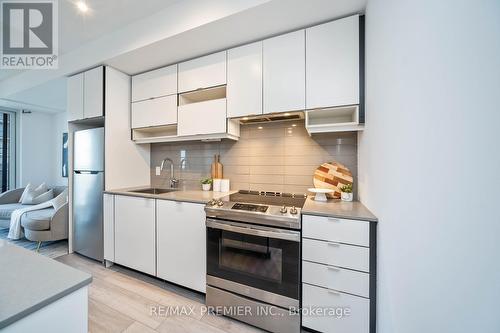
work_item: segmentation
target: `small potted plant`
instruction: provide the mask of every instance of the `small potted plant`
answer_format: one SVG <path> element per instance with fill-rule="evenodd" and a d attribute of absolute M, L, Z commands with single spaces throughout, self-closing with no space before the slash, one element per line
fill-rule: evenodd
<path fill-rule="evenodd" d="M 348 184 L 341 187 L 341 200 L 343 201 L 347 201 L 349 202 L 353 200 L 352 185 L 353 184 Z"/>
<path fill-rule="evenodd" d="M 210 191 L 212 182 L 213 182 L 211 178 L 206 178 L 201 180 L 201 183 L 203 191 Z"/>

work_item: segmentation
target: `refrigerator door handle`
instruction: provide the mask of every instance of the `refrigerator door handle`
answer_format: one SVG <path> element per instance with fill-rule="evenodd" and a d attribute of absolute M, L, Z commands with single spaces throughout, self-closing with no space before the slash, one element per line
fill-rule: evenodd
<path fill-rule="evenodd" d="M 77 174 L 97 174 L 100 172 L 98 171 L 73 171 Z"/>

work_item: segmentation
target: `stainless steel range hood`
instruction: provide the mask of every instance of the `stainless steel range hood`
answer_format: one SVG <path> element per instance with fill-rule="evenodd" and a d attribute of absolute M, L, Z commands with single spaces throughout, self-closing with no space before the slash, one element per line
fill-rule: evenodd
<path fill-rule="evenodd" d="M 299 120 L 304 119 L 304 112 L 287 112 L 285 113 L 279 113 L 269 114 L 254 116 L 239 118 L 240 124 L 245 125 L 251 124 L 268 122 L 287 121 Z"/>

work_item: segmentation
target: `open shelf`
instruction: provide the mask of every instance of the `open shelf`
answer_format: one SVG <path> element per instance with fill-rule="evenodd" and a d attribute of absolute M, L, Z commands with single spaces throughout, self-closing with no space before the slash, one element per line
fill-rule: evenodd
<path fill-rule="evenodd" d="M 140 128 L 132 129 L 132 140 L 138 143 L 144 142 L 142 143 L 153 142 L 152 140 L 156 140 L 173 137 L 177 137 L 177 125 L 167 125 L 165 126 L 160 126 Z M 158 142 L 160 141 L 153 141 Z"/>
<path fill-rule="evenodd" d="M 228 121 L 228 133 L 204 134 L 191 135 L 177 136 L 177 125 L 172 125 L 132 129 L 132 139 L 135 143 L 139 144 L 186 141 L 219 141 L 223 139 L 227 139 L 236 141 L 239 140 L 239 123 L 230 121 Z"/>
<path fill-rule="evenodd" d="M 221 99 L 226 99 L 226 87 L 224 84 L 223 86 L 219 86 L 211 88 L 203 89 L 184 93 L 179 95 L 179 100 L 178 104 L 179 106 L 207 101 Z"/>
<path fill-rule="evenodd" d="M 318 133 L 332 132 L 355 131 L 361 130 L 365 127 L 359 123 L 359 109 L 357 105 L 347 106 L 330 108 L 311 110 L 306 111 L 305 114 L 306 121 L 305 126 L 309 134 Z"/>

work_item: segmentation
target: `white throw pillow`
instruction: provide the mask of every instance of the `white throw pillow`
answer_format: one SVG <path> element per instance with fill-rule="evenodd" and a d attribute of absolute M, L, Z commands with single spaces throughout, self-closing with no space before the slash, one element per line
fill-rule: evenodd
<path fill-rule="evenodd" d="M 53 190 L 51 189 L 35 197 L 33 197 L 29 194 L 25 197 L 22 203 L 23 205 L 30 204 L 34 205 L 42 203 L 50 200 L 53 199 L 54 195 L 53 194 Z"/>
<path fill-rule="evenodd" d="M 32 189 L 32 186 L 27 187 L 23 193 L 21 203 L 24 204 L 31 204 L 30 202 L 35 198 L 44 193 L 48 191 L 48 189 L 45 183 L 42 183 L 41 185 L 34 189 Z"/>
<path fill-rule="evenodd" d="M 68 202 L 68 189 L 65 189 L 65 190 L 52 200 L 53 205 L 55 210 L 57 210 L 61 207 Z"/>
<path fill-rule="evenodd" d="M 22 203 L 23 199 L 26 197 L 27 193 L 28 193 L 32 190 L 32 186 L 31 183 L 28 183 L 25 188 L 19 200 L 19 203 Z"/>

